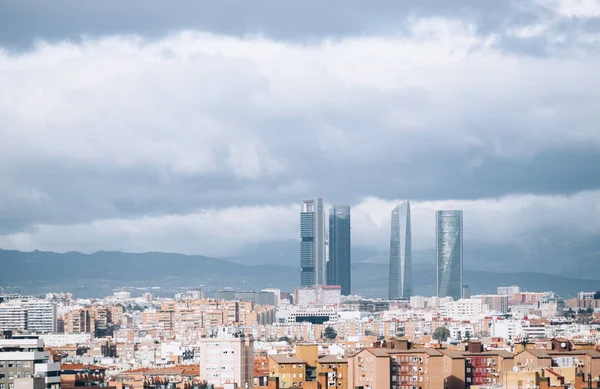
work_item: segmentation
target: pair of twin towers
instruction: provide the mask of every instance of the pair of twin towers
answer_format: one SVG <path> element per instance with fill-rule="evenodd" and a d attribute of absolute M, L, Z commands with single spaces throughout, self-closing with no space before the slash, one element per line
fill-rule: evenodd
<path fill-rule="evenodd" d="M 350 207 L 345 205 L 334 205 L 329 210 L 329 228 L 327 234 L 325 230 L 325 216 L 323 198 L 302 201 L 300 226 L 301 238 L 301 287 L 308 287 L 319 285 L 340 285 L 342 295 L 351 295 L 351 234 Z M 458 210 L 436 211 L 436 230 L 437 296 L 442 297 L 450 296 L 456 300 L 462 297 L 462 211 Z M 409 299 L 413 293 L 412 243 L 410 201 L 404 201 L 392 210 L 391 219 L 389 274 L 389 299 Z"/>

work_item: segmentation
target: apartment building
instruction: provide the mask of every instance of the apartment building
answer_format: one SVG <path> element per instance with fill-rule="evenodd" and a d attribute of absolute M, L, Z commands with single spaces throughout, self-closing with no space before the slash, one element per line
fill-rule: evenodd
<path fill-rule="evenodd" d="M 254 365 L 254 342 L 252 337 L 238 332 L 232 332 L 232 328 L 222 328 L 209 336 L 199 339 L 200 355 L 199 361 L 200 365 L 200 378 L 217 387 L 221 387 L 226 384 L 236 384 L 241 387 L 245 387 L 245 385 L 252 385 L 253 381 Z"/>
<path fill-rule="evenodd" d="M 8 302 L 0 304 L 0 331 L 5 330 L 26 330 L 35 333 L 49 333 L 56 332 L 57 327 L 56 304 L 50 301 L 39 299 L 31 299 L 23 300 L 15 299 Z"/>
<path fill-rule="evenodd" d="M 345 389 L 349 388 L 348 384 L 349 380 L 348 375 L 348 361 L 346 357 L 335 355 L 328 355 L 318 359 L 317 370 L 317 376 L 319 377 L 324 375 L 327 383 L 327 387 L 332 388 Z"/>
<path fill-rule="evenodd" d="M 39 381 L 43 380 L 43 387 L 46 389 L 60 389 L 60 363 L 51 361 L 49 352 L 45 351 L 43 341 L 36 336 L 28 335 L 23 335 L 13 336 L 9 333 L 4 338 L 0 338 L 0 389 L 18 389 L 18 386 L 28 386 L 34 388 Z"/>
<path fill-rule="evenodd" d="M 500 384 L 502 380 L 501 372 L 512 369 L 514 362 L 513 355 L 505 351 L 484 351 L 479 342 L 469 342 L 467 351 L 415 347 L 407 340 L 403 338 L 380 342 L 376 348 L 362 350 L 348 358 L 348 365 L 349 387 L 354 388 L 425 389 L 469 389 L 473 385 L 487 385 Z"/>
<path fill-rule="evenodd" d="M 304 385 L 302 384 L 306 379 L 306 362 L 298 357 L 286 354 L 269 355 L 270 377 L 278 377 L 280 386 L 282 388 L 296 388 Z"/>

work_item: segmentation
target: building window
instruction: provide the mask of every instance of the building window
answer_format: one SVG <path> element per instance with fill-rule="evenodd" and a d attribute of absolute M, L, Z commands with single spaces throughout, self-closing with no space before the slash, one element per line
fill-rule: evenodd
<path fill-rule="evenodd" d="M 4 383 L 0 383 L 0 389 L 5 389 L 5 384 Z"/>
<path fill-rule="evenodd" d="M 8 385 L 8 389 L 14 389 L 14 383 L 9 383 Z"/>
<path fill-rule="evenodd" d="M 14 367 L 14 361 L 8 361 L 8 367 Z"/>
<path fill-rule="evenodd" d="M 16 365 L 17 367 L 21 367 L 22 366 L 22 362 L 23 361 L 20 360 L 16 361 Z"/>

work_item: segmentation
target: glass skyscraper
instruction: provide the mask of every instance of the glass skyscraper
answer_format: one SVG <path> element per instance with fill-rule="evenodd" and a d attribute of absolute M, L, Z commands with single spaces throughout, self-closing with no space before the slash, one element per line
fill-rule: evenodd
<path fill-rule="evenodd" d="M 300 218 L 301 246 L 300 248 L 301 270 L 301 287 L 307 287 L 318 285 L 326 285 L 326 279 L 325 235 L 325 220 L 322 197 L 317 199 L 303 200 Z"/>
<path fill-rule="evenodd" d="M 392 209 L 391 220 L 390 255 L 389 272 L 389 299 L 410 298 L 413 292 L 412 279 L 412 254 L 411 227 L 410 204 L 408 200 Z"/>
<path fill-rule="evenodd" d="M 444 210 L 442 211 L 437 211 L 436 220 L 437 271 L 437 297 L 451 297 L 455 300 L 462 298 L 463 276 L 463 210 Z"/>
<path fill-rule="evenodd" d="M 327 285 L 337 285 L 341 286 L 341 295 L 351 295 L 351 224 L 350 207 L 345 205 L 336 205 L 329 209 L 329 259 L 327 263 Z"/>

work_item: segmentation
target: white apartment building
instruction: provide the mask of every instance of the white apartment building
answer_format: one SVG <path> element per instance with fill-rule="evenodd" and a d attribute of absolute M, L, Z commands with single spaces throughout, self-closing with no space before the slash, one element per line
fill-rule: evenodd
<path fill-rule="evenodd" d="M 46 389 L 60 389 L 60 363 L 50 361 L 50 352 L 44 351 L 43 341 L 36 336 L 30 336 L 20 335 L 7 339 L 0 339 L 0 382 L 0 386 L 6 389 L 10 389 L 14 386 L 15 380 L 39 377 L 43 378 Z"/>
<path fill-rule="evenodd" d="M 56 346 L 75 345 L 79 345 L 90 344 L 92 340 L 92 334 L 88 333 L 57 333 L 53 334 L 45 334 L 39 335 L 39 338 L 43 340 L 45 346 L 56 347 Z"/>
<path fill-rule="evenodd" d="M 294 304 L 298 306 L 339 306 L 341 303 L 341 287 L 336 285 L 329 286 L 319 285 L 311 287 L 299 288 L 295 290 L 294 300 Z"/>
<path fill-rule="evenodd" d="M 232 333 L 227 331 L 232 329 L 221 328 L 211 337 L 207 337 L 199 339 L 200 355 L 199 361 L 200 367 L 200 379 L 204 380 L 216 387 L 222 387 L 228 384 L 234 384 L 241 388 L 253 386 L 254 370 L 254 342 L 252 336 L 248 336 L 240 333 Z"/>
<path fill-rule="evenodd" d="M 443 316 L 455 320 L 468 319 L 487 311 L 487 308 L 480 299 L 458 299 L 460 300 L 445 303 L 441 304 L 440 313 Z"/>
<path fill-rule="evenodd" d="M 435 309 L 439 309 L 442 304 L 447 303 L 453 301 L 452 297 L 436 297 L 414 296 L 410 296 L 410 307 L 413 309 L 428 309 L 426 308 Z"/>
<path fill-rule="evenodd" d="M 38 299 L 28 299 L 26 300 L 12 300 L 6 303 L 0 304 L 0 331 L 5 330 L 26 330 L 36 333 L 51 333 L 56 332 L 56 321 L 57 317 L 56 304 L 50 301 Z"/>
<path fill-rule="evenodd" d="M 57 314 L 56 304 L 50 301 L 38 299 L 33 299 L 22 302 L 27 312 L 27 330 L 34 333 L 51 333 L 56 332 Z"/>
<path fill-rule="evenodd" d="M 520 287 L 515 285 L 510 286 L 498 287 L 497 288 L 497 294 L 500 295 L 504 295 L 512 297 L 513 296 L 518 293 L 520 293 Z"/>
<path fill-rule="evenodd" d="M 496 318 L 492 321 L 490 331 L 491 337 L 499 337 L 508 340 L 527 338 L 533 339 L 536 338 L 543 338 L 547 337 L 546 324 L 534 324 L 527 320 L 505 319 Z"/>

